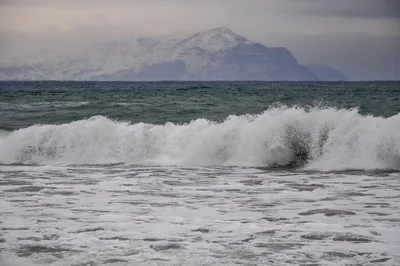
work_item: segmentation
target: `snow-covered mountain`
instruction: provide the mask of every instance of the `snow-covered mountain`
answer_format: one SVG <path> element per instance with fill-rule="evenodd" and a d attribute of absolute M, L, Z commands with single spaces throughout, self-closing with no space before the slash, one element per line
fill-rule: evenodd
<path fill-rule="evenodd" d="M 251 41 L 226 28 L 209 29 L 185 38 L 132 38 L 123 40 L 73 47 L 69 49 L 51 49 L 26 55 L 20 54 L 11 55 L 0 61 L 0 79 L 15 80 L 295 80 L 318 80 L 317 75 L 307 68 L 299 63 L 287 48 L 272 48 Z"/>

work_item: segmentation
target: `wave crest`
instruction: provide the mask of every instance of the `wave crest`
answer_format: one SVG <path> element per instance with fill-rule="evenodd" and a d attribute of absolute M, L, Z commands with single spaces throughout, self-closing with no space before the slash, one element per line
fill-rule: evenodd
<path fill-rule="evenodd" d="M 99 116 L 62 125 L 36 125 L 9 133 L 0 135 L 0 162 L 7 164 L 11 163 L 64 164 L 93 164 L 116 163 L 148 164 L 256 166 L 268 167 L 285 166 L 301 166 L 312 169 L 329 170 L 356 169 L 400 169 L 400 114 L 387 118 L 360 115 L 357 109 L 313 108 L 309 109 L 282 106 L 273 108 L 257 115 L 230 116 L 224 121 L 219 123 L 200 118 L 187 124 L 173 124 L 157 125 L 142 123 L 133 124 L 115 121 Z"/>

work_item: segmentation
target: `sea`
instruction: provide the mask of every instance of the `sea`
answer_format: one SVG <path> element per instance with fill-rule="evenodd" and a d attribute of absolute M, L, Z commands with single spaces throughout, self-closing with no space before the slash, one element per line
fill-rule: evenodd
<path fill-rule="evenodd" d="M 121 82 L 1 81 L 0 86 L 0 265 L 69 265 L 73 266 L 116 265 L 269 265 L 335 266 L 400 265 L 400 82 Z"/>

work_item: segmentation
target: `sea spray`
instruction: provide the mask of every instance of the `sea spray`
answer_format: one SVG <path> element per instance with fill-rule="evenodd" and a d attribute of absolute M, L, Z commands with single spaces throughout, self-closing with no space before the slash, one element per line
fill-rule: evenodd
<path fill-rule="evenodd" d="M 281 106 L 269 109 L 260 114 L 239 116 L 231 115 L 221 122 L 198 119 L 186 124 L 167 123 L 163 125 L 158 125 L 115 121 L 102 116 L 98 116 L 61 125 L 36 125 L 0 135 L 0 163 L 7 164 L 17 163 L 38 164 L 90 164 L 123 163 L 150 165 L 225 165 L 229 166 L 292 167 L 305 167 L 310 169 L 331 170 L 356 169 L 400 169 L 400 114 L 387 118 L 360 115 L 357 109 L 341 109 L 317 107 L 309 108 Z"/>

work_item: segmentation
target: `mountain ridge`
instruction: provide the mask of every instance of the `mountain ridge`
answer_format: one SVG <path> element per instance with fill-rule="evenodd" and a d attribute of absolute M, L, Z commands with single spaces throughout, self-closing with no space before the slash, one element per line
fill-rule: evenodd
<path fill-rule="evenodd" d="M 286 47 L 268 47 L 264 45 L 250 40 L 225 27 L 220 27 L 201 31 L 183 38 L 131 38 L 120 41 L 111 41 L 82 47 L 77 51 L 62 51 L 55 49 L 45 52 L 28 55 L 18 55 L 7 59 L 0 65 L 0 79 L 17 80 L 122 80 L 132 81 L 171 80 L 196 80 L 200 81 L 229 80 L 302 81 L 307 80 L 312 81 L 319 80 L 318 76 L 308 68 L 300 63 Z"/>
<path fill-rule="evenodd" d="M 348 81 L 348 78 L 341 72 L 328 66 L 326 66 L 318 64 L 313 64 L 305 66 L 309 69 L 314 73 L 315 73 L 320 80 L 329 81 Z"/>

